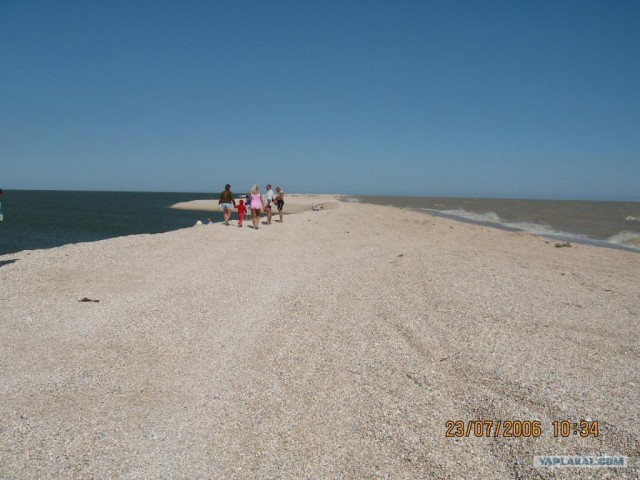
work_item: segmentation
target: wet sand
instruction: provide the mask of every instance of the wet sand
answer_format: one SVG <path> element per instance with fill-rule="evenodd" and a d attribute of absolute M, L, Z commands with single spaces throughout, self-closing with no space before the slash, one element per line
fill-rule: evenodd
<path fill-rule="evenodd" d="M 552 242 L 529 234 L 502 231 L 389 207 L 338 202 L 338 198 L 322 197 L 328 208 L 316 213 L 309 209 L 318 197 L 288 195 L 285 210 L 300 212 L 259 230 L 214 224 L 155 235 L 141 235 L 0 256 L 0 478 L 556 478 L 601 478 L 637 478 L 640 429 L 639 358 L 640 256 L 634 253 L 581 245 L 557 249 Z M 504 429 L 496 436 L 447 438 L 447 420 L 541 421 L 540 438 L 504 438 Z M 557 472 L 534 467 L 534 455 L 602 455 L 630 456 L 631 466 L 625 469 L 564 469 Z M 599 437 L 554 438 L 551 421 L 599 421 Z"/>

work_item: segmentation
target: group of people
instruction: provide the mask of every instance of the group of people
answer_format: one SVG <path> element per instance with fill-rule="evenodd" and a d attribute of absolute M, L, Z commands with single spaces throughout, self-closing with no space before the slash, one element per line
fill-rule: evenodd
<path fill-rule="evenodd" d="M 224 224 L 228 226 L 233 209 L 237 209 L 238 217 L 238 227 L 242 227 L 247 211 L 250 210 L 251 218 L 254 229 L 259 229 L 262 213 L 266 213 L 266 225 L 271 224 L 272 218 L 272 209 L 275 204 L 279 215 L 279 222 L 283 222 L 283 210 L 285 193 L 280 186 L 275 187 L 275 193 L 270 184 L 266 184 L 266 192 L 263 196 L 258 185 L 253 185 L 250 193 L 246 194 L 245 199 L 240 199 L 237 204 L 230 185 L 226 183 L 224 191 L 221 192 L 218 203 L 223 210 L 224 220 Z M 209 223 L 212 223 L 212 219 L 209 219 Z"/>

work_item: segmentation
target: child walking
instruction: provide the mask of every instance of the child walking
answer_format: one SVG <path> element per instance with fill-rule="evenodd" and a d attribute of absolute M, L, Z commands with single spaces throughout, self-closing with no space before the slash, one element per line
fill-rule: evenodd
<path fill-rule="evenodd" d="M 236 207 L 238 211 L 238 227 L 242 227 L 243 225 L 243 221 L 247 210 L 243 200 L 241 199 Z"/>

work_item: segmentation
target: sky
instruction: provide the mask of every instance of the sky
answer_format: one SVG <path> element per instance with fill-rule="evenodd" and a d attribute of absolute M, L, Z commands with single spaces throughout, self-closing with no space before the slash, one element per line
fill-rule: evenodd
<path fill-rule="evenodd" d="M 640 3 L 636 0 L 578 0 L 521 2 L 492 0 L 190 1 L 52 1 L 0 0 L 0 187 L 6 189 L 105 190 L 218 192 L 229 182 L 236 192 L 247 191 L 253 183 L 281 185 L 286 192 L 616 200 L 640 200 Z"/>

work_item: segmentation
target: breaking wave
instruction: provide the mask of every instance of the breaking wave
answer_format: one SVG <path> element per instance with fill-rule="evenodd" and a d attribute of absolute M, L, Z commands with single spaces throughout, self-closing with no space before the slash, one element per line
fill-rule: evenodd
<path fill-rule="evenodd" d="M 503 224 L 502 219 L 494 212 L 490 211 L 485 213 L 481 213 L 469 212 L 463 209 L 441 210 L 436 210 L 428 208 L 422 208 L 421 210 L 436 212 L 451 216 L 458 217 L 478 222 L 486 222 L 490 223 Z"/>
<path fill-rule="evenodd" d="M 485 224 L 490 224 L 516 230 L 525 231 L 536 234 L 545 235 L 569 235 L 564 232 L 560 232 L 553 230 L 549 225 L 530 222 L 508 222 L 503 219 L 493 211 L 489 211 L 481 213 L 475 212 L 470 212 L 463 209 L 437 210 L 424 208 L 420 210 L 428 210 L 449 216 L 468 220 Z"/>
<path fill-rule="evenodd" d="M 604 240 L 598 240 L 580 235 L 572 234 L 568 232 L 555 230 L 550 226 L 545 224 L 530 222 L 508 222 L 503 219 L 493 211 L 489 211 L 481 213 L 473 212 L 469 212 L 463 209 L 436 210 L 429 208 L 422 208 L 419 210 L 428 211 L 455 219 L 467 220 L 476 223 L 512 230 L 523 231 L 544 237 L 558 240 L 575 242 L 603 246 L 620 246 L 628 250 L 640 251 L 640 233 L 629 231 L 623 231 Z"/>
<path fill-rule="evenodd" d="M 640 233 L 628 231 L 622 231 L 608 238 L 607 241 L 618 244 L 629 246 L 640 249 Z"/>

